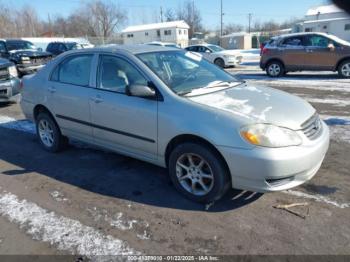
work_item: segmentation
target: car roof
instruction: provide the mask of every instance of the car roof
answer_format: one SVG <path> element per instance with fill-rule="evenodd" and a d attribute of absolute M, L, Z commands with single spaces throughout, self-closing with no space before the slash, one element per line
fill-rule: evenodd
<path fill-rule="evenodd" d="M 77 42 L 71 41 L 55 41 L 48 43 L 51 44 L 55 43 L 58 44 L 56 43 L 60 44 L 62 43 L 63 44 L 79 44 Z"/>
<path fill-rule="evenodd" d="M 134 54 L 138 54 L 145 53 L 153 52 L 172 51 L 179 51 L 179 49 L 171 47 L 166 47 L 162 46 L 152 45 L 138 44 L 140 45 L 123 45 L 105 46 L 86 49 L 82 49 L 71 51 L 69 52 L 74 52 L 78 53 L 80 52 L 84 53 L 89 52 L 108 52 L 113 53 L 117 52 L 124 51 Z"/>
<path fill-rule="evenodd" d="M 10 43 L 13 42 L 27 42 L 32 43 L 30 41 L 21 39 L 6 39 L 2 40 Z"/>
<path fill-rule="evenodd" d="M 295 33 L 279 35 L 280 36 L 273 37 L 274 39 L 279 38 L 284 38 L 298 36 L 316 35 L 329 36 L 330 36 L 330 34 L 319 32 L 302 32 L 298 33 Z"/>

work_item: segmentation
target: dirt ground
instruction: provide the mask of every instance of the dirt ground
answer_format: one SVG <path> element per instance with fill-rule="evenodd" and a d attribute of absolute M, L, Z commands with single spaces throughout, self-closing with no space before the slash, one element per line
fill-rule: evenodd
<path fill-rule="evenodd" d="M 151 255 L 172 255 L 287 254 L 345 254 L 350 255 L 350 106 L 350 80 L 343 80 L 331 73 L 294 73 L 280 79 L 270 79 L 254 65 L 227 70 L 233 74 L 253 84 L 268 85 L 300 96 L 310 101 L 330 126 L 332 134 L 330 148 L 321 169 L 311 181 L 291 191 L 268 194 L 257 194 L 232 190 L 220 201 L 209 207 L 187 201 L 175 191 L 164 169 L 133 159 L 75 142 L 64 152 L 57 154 L 46 153 L 39 145 L 33 133 L 33 126 L 24 119 L 18 104 L 0 105 L 0 254 L 75 254 L 96 255 L 100 254 L 141 253 Z M 298 213 L 306 215 L 305 219 L 283 210 L 272 208 L 277 204 L 304 203 L 309 205 L 294 208 Z"/>

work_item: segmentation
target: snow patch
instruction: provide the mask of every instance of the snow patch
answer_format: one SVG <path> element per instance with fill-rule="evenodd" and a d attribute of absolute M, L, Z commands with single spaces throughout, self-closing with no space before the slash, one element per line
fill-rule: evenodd
<path fill-rule="evenodd" d="M 0 127 L 1 127 L 9 129 L 13 129 L 19 131 L 28 132 L 26 133 L 36 134 L 36 130 L 35 126 L 31 121 L 27 120 L 18 120 L 14 118 L 0 115 Z"/>
<path fill-rule="evenodd" d="M 63 200 L 63 202 L 68 201 L 68 199 L 64 197 L 63 193 L 62 193 L 58 191 L 54 191 L 49 193 L 52 198 L 58 202 L 62 202 Z"/>
<path fill-rule="evenodd" d="M 331 200 L 321 195 L 313 195 L 298 191 L 290 190 L 285 190 L 287 191 L 282 191 L 283 193 L 295 196 L 314 200 L 318 202 L 322 202 L 342 209 L 350 207 L 350 203 L 339 203 L 333 200 Z"/>
<path fill-rule="evenodd" d="M 105 235 L 92 227 L 86 226 L 75 220 L 62 216 L 58 215 L 43 208 L 33 203 L 26 200 L 19 200 L 17 196 L 11 193 L 4 192 L 0 194 L 0 214 L 13 222 L 17 224 L 36 240 L 46 242 L 56 247 L 60 250 L 68 251 L 73 254 L 85 255 L 91 257 L 99 255 L 119 255 L 140 254 L 128 246 L 127 243 L 110 235 Z"/>

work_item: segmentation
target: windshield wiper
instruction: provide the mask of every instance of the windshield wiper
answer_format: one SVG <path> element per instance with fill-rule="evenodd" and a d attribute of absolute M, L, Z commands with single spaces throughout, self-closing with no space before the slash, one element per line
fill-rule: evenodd
<path fill-rule="evenodd" d="M 192 91 L 192 89 L 188 90 L 187 90 L 176 92 L 177 95 L 184 96 L 191 93 Z"/>

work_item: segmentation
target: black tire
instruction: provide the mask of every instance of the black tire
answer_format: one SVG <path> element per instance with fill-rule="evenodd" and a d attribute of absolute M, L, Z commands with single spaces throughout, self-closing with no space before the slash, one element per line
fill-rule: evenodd
<path fill-rule="evenodd" d="M 220 68 L 224 68 L 225 67 L 225 63 L 223 59 L 219 58 L 218 58 L 214 60 L 214 64 L 220 67 Z"/>
<path fill-rule="evenodd" d="M 66 147 L 68 143 L 68 138 L 62 135 L 60 130 L 56 123 L 48 113 L 44 112 L 41 112 L 36 118 L 36 126 L 37 136 L 39 141 L 42 146 L 46 151 L 55 153 L 60 151 Z M 45 139 L 40 135 L 40 127 L 39 127 L 41 123 L 47 123 L 47 124 L 52 131 L 52 143 L 51 145 L 48 145 L 48 143 L 45 143 Z"/>
<path fill-rule="evenodd" d="M 341 78 L 350 78 L 350 59 L 343 61 L 338 67 L 338 73 Z M 348 68 L 345 68 L 346 67 Z"/>
<path fill-rule="evenodd" d="M 266 72 L 269 77 L 280 77 L 284 75 L 285 74 L 285 70 L 284 66 L 281 62 L 277 61 L 272 61 L 268 63 L 266 67 Z"/>
<path fill-rule="evenodd" d="M 215 201 L 221 198 L 227 191 L 230 187 L 230 176 L 225 164 L 222 159 L 218 156 L 216 152 L 212 150 L 207 146 L 195 143 L 185 143 L 177 146 L 171 153 L 169 159 L 169 174 L 172 181 L 176 189 L 181 193 L 187 198 L 193 201 L 203 203 L 210 203 Z M 208 186 L 208 192 L 201 195 L 197 195 L 186 190 L 179 180 L 178 176 L 185 176 L 179 173 L 178 168 L 188 174 L 189 171 L 184 170 L 177 166 L 177 161 L 181 159 L 185 154 L 190 154 L 194 156 L 194 157 L 198 156 L 205 160 L 206 162 L 203 167 L 211 171 L 213 179 L 208 180 L 211 185 L 212 186 Z M 191 178 L 188 178 L 187 182 L 191 184 L 193 183 Z M 203 183 L 205 178 L 201 178 Z M 201 184 L 198 181 L 198 184 L 194 183 L 197 185 Z"/>

